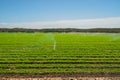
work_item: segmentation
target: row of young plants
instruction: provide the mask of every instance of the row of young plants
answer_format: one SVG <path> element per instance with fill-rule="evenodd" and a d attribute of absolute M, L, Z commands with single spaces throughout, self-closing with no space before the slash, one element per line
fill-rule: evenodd
<path fill-rule="evenodd" d="M 14 61 L 18 62 L 22 61 L 23 62 L 85 62 L 83 61 L 88 62 L 104 62 L 102 61 L 109 62 L 120 62 L 120 59 L 119 58 L 115 59 L 117 58 L 111 59 L 103 59 L 105 58 L 101 59 L 98 58 L 94 59 L 95 58 L 89 59 L 68 59 L 70 58 L 66 59 L 44 59 L 46 58 L 42 59 L 9 59 L 3 58 L 5 59 L 0 59 L 0 62 L 13 62 L 11 61 L 15 62 Z"/>
<path fill-rule="evenodd" d="M 115 65 L 111 64 L 71 64 L 73 65 L 69 64 L 31 64 L 33 65 L 29 64 L 2 64 L 1 63 L 0 68 L 4 68 L 2 69 L 6 68 L 4 69 L 9 68 L 7 69 L 12 68 L 16 68 L 14 69 L 19 68 L 24 68 L 22 69 L 27 68 L 61 68 L 59 67 L 64 68 L 120 68 L 120 65 L 118 64 L 113 64 Z"/>
<path fill-rule="evenodd" d="M 119 74 L 120 73 L 120 69 L 118 68 L 105 68 L 101 69 L 97 68 L 86 68 L 82 69 L 74 68 L 54 68 L 50 69 L 0 69 L 0 73 L 27 73 L 25 74 L 34 73 L 102 73 L 100 72 L 105 73 L 118 73 Z"/>

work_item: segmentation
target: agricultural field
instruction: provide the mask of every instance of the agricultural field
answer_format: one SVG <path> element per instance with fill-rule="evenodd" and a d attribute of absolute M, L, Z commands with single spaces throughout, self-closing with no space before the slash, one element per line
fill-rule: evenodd
<path fill-rule="evenodd" d="M 58 74 L 66 73 L 64 74 L 75 73 L 79 73 L 83 74 L 87 73 L 94 74 L 100 73 L 101 74 L 116 74 L 120 75 L 120 34 L 118 33 L 18 33 L 12 32 L 14 33 L 1 32 L 0 35 L 0 74 L 47 74 L 60 73 Z"/>

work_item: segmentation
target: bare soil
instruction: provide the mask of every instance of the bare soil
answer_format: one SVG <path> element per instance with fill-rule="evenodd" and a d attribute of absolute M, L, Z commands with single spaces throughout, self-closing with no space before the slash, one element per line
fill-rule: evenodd
<path fill-rule="evenodd" d="M 64 74 L 60 73 L 52 73 L 50 74 L 46 73 L 44 74 L 0 74 L 0 80 L 120 80 L 120 74 L 118 73 L 114 74 L 116 73 L 108 73 L 110 74 L 106 73 L 107 74 L 101 73 L 93 73 L 95 74 L 91 73 L 93 74 L 89 73 L 68 73 L 70 74 L 66 73 L 67 74 L 63 73 Z"/>
<path fill-rule="evenodd" d="M 43 78 L 0 78 L 0 80 L 120 80 L 120 77 L 63 77 L 65 78 L 61 77 L 53 77 L 55 78 L 51 77 L 53 78 L 49 77 L 45 77 Z"/>

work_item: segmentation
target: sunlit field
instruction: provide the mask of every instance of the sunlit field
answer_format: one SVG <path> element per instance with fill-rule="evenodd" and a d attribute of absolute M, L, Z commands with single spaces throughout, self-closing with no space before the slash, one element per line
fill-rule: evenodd
<path fill-rule="evenodd" d="M 11 33 L 3 32 L 5 33 L 0 33 L 0 73 L 27 73 L 25 74 L 34 73 L 120 73 L 120 34 L 112 33 Z"/>

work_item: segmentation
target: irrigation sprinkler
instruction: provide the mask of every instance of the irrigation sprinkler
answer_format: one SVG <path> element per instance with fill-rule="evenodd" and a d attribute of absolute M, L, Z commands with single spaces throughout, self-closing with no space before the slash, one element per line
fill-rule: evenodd
<path fill-rule="evenodd" d="M 54 50 L 56 49 L 56 41 L 54 41 L 53 51 Z"/>

